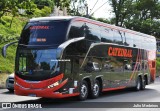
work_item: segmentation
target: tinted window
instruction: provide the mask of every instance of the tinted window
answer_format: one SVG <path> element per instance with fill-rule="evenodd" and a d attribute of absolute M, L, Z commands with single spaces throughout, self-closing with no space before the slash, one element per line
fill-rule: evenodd
<path fill-rule="evenodd" d="M 25 27 L 22 33 L 21 37 L 20 44 L 31 45 L 51 45 L 60 44 L 64 42 L 66 38 L 66 34 L 68 25 L 68 22 L 66 21 L 39 21 L 37 22 L 29 22 Z"/>
<path fill-rule="evenodd" d="M 140 48 L 141 48 L 141 36 L 137 35 L 133 35 L 133 42 L 135 47 Z"/>
<path fill-rule="evenodd" d="M 114 30 L 113 38 L 113 42 L 119 44 L 123 44 L 123 36 L 122 32 L 118 31 L 119 30 Z"/>
<path fill-rule="evenodd" d="M 129 33 L 125 33 L 125 40 L 124 38 L 125 42 L 124 40 L 124 45 L 128 46 L 133 47 L 133 37 L 132 39 L 133 35 L 134 34 Z"/>
<path fill-rule="evenodd" d="M 95 41 L 100 41 L 100 27 L 96 25 L 88 23 L 86 25 L 86 33 L 85 31 L 86 35 L 86 39 L 92 40 Z"/>
<path fill-rule="evenodd" d="M 101 28 L 101 42 L 113 42 L 113 30 L 108 28 L 102 27 Z"/>
<path fill-rule="evenodd" d="M 72 23 L 69 34 L 69 38 L 73 38 L 82 37 L 84 36 L 84 32 L 85 24 L 82 22 L 76 22 Z"/>

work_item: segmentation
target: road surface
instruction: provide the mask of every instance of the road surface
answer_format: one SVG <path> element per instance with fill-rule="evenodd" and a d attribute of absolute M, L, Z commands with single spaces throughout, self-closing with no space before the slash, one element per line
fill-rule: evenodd
<path fill-rule="evenodd" d="M 147 85 L 146 89 L 141 91 L 125 90 L 112 91 L 103 93 L 99 98 L 95 99 L 88 99 L 85 101 L 79 101 L 74 97 L 75 98 L 59 99 L 44 99 L 35 97 L 31 97 L 19 96 L 13 94 L 15 93 L 11 93 L 6 89 L 0 89 L 0 104 L 1 104 L 5 102 L 16 102 L 16 104 L 39 104 L 37 105 L 42 104 L 43 109 L 24 109 L 22 110 L 28 111 L 32 110 L 36 111 L 47 110 L 45 109 L 53 111 L 54 110 L 59 111 L 63 110 L 64 111 L 79 111 L 77 110 L 82 111 L 80 110 L 86 111 L 90 110 L 95 111 L 99 110 L 104 111 L 113 111 L 117 110 L 130 111 L 160 111 L 160 83 L 160 78 L 157 78 L 155 83 L 153 84 Z M 138 107 L 140 105 L 142 106 L 142 104 L 151 104 L 159 107 L 159 108 L 148 108 L 150 107 L 143 108 Z M 7 110 L 11 111 L 13 110 L 17 111 L 21 111 L 22 109 L 16 109 L 10 108 L 12 109 L 0 109 L 5 111 Z M 135 107 L 137 106 L 138 108 L 134 108 L 135 105 Z M 101 104 L 103 108 L 99 108 L 101 107 Z M 121 107 L 122 105 L 122 108 L 118 108 Z M 106 109 L 105 107 L 106 104 Z M 88 109 L 87 107 L 88 105 Z"/>

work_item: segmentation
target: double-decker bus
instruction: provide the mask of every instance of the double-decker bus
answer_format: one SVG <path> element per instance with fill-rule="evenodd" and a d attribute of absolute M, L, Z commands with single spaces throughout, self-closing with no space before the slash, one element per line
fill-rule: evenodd
<path fill-rule="evenodd" d="M 155 81 L 156 67 L 156 41 L 155 37 L 138 32 L 115 26 L 93 20 L 87 18 L 67 16 L 68 17 L 46 17 L 36 18 L 30 19 L 23 29 L 18 45 L 16 54 L 15 69 L 15 81 L 14 86 L 15 94 L 19 95 L 28 96 L 32 96 L 48 98 L 61 98 L 74 96 L 78 96 L 80 100 L 85 100 L 87 97 L 96 98 L 99 96 L 100 92 L 120 89 L 127 88 L 133 88 L 136 90 L 141 90 L 145 89 L 145 86 Z M 5 55 L 6 46 L 3 49 Z"/>

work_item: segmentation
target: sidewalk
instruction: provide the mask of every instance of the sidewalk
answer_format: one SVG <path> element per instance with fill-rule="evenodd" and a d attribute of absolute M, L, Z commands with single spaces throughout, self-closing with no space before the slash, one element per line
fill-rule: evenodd
<path fill-rule="evenodd" d="M 5 83 L 8 76 L 8 74 L 0 73 L 0 89 L 6 88 L 5 87 Z"/>

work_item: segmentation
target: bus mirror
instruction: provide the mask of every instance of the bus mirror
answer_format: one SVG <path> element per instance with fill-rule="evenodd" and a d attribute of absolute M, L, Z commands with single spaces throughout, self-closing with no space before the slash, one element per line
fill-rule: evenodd
<path fill-rule="evenodd" d="M 16 42 L 12 42 L 7 44 L 3 46 L 2 51 L 2 55 L 5 59 L 6 56 L 6 53 L 7 49 L 9 46 L 14 44 L 18 42 L 19 41 L 14 41 Z"/>
<path fill-rule="evenodd" d="M 6 47 L 5 45 L 2 49 L 2 56 L 5 57 L 6 57 Z"/>

